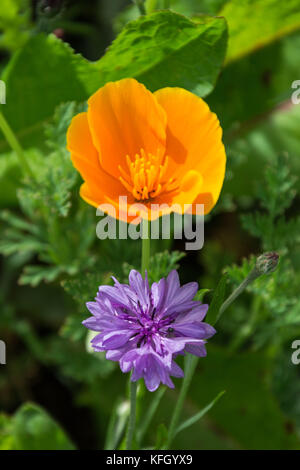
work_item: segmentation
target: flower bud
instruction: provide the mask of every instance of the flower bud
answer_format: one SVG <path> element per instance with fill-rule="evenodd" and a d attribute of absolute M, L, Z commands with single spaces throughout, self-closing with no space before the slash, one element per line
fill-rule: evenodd
<path fill-rule="evenodd" d="M 256 265 L 256 269 L 262 274 L 267 274 L 271 273 L 275 271 L 277 267 L 279 259 L 279 257 L 278 253 L 274 252 L 268 252 L 261 255 L 257 258 Z"/>

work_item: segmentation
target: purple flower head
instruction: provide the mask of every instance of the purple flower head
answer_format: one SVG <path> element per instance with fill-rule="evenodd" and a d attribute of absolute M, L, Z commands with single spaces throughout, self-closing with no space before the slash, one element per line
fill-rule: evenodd
<path fill-rule="evenodd" d="M 169 376 L 183 377 L 183 371 L 174 361 L 175 356 L 186 352 L 202 357 L 206 355 L 205 340 L 214 335 L 216 331 L 213 327 L 203 321 L 209 306 L 193 299 L 198 289 L 198 284 L 194 281 L 181 287 L 177 271 L 173 270 L 166 279 L 162 278 L 159 282 L 154 282 L 150 288 L 146 272 L 145 281 L 139 272 L 132 270 L 129 275 L 129 285 L 120 283 L 114 278 L 115 286 L 100 286 L 95 302 L 88 302 L 87 307 L 93 315 L 82 323 L 91 330 L 99 332 L 91 342 L 94 351 L 106 351 L 106 358 L 120 363 L 121 370 L 125 373 L 132 370 L 131 380 L 136 381 L 143 377 L 148 391 L 155 391 L 161 382 L 170 387 L 175 387 Z"/>

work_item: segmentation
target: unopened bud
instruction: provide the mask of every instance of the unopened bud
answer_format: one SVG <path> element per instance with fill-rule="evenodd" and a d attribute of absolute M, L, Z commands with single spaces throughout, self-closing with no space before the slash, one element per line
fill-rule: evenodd
<path fill-rule="evenodd" d="M 268 252 L 261 255 L 257 258 L 256 265 L 256 269 L 262 274 L 267 274 L 271 273 L 275 271 L 277 267 L 279 259 L 279 257 L 278 253 L 274 252 Z"/>

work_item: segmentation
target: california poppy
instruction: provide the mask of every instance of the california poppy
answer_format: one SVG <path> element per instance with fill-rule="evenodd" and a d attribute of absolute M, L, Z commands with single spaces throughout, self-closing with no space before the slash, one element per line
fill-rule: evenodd
<path fill-rule="evenodd" d="M 152 219 L 180 208 L 181 214 L 189 205 L 193 214 L 196 204 L 204 204 L 204 213 L 207 214 L 217 202 L 224 179 L 226 159 L 225 150 L 221 139 L 222 131 L 218 119 L 201 98 L 182 88 L 164 88 L 152 93 L 145 86 L 134 79 L 129 78 L 114 82 L 110 82 L 93 94 L 88 101 L 88 111 L 77 115 L 73 118 L 67 133 L 67 145 L 74 166 L 80 173 L 84 181 L 80 190 L 81 197 L 90 204 L 96 207 L 105 204 L 107 213 L 113 212 L 108 207 L 113 208 L 117 218 L 130 221 L 134 217 L 128 217 L 128 211 L 133 204 L 143 204 L 140 214 L 142 218 Z M 126 196 L 128 205 L 125 210 L 119 206 L 119 196 Z M 154 204 L 161 206 L 160 212 L 148 210 Z"/>

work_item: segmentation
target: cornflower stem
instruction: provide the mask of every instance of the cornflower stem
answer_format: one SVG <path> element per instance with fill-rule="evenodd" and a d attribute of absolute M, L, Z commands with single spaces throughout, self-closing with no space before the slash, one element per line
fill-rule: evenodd
<path fill-rule="evenodd" d="M 137 440 L 139 444 L 141 443 L 146 433 L 157 410 L 161 400 L 166 391 L 166 387 L 161 386 L 155 393 L 152 401 L 144 417 L 137 435 Z"/>
<path fill-rule="evenodd" d="M 132 445 L 134 441 L 134 438 L 136 419 L 137 389 L 138 382 L 130 382 L 130 410 L 128 426 L 126 440 L 126 450 L 132 450 Z M 141 267 L 141 272 L 144 277 L 145 271 L 149 271 L 150 253 L 150 223 L 146 220 L 142 218 L 141 227 L 142 244 Z"/>
<path fill-rule="evenodd" d="M 136 417 L 136 404 L 137 386 L 137 382 L 131 382 L 130 380 L 130 410 L 128 426 L 127 432 L 126 443 L 126 450 L 132 450 L 132 445 L 134 436 Z"/>
<path fill-rule="evenodd" d="M 17 156 L 24 171 L 32 180 L 36 180 L 33 173 L 24 154 L 24 152 L 16 136 L 3 115 L 0 111 L 0 127 L 6 139 L 12 150 L 16 152 Z"/>

